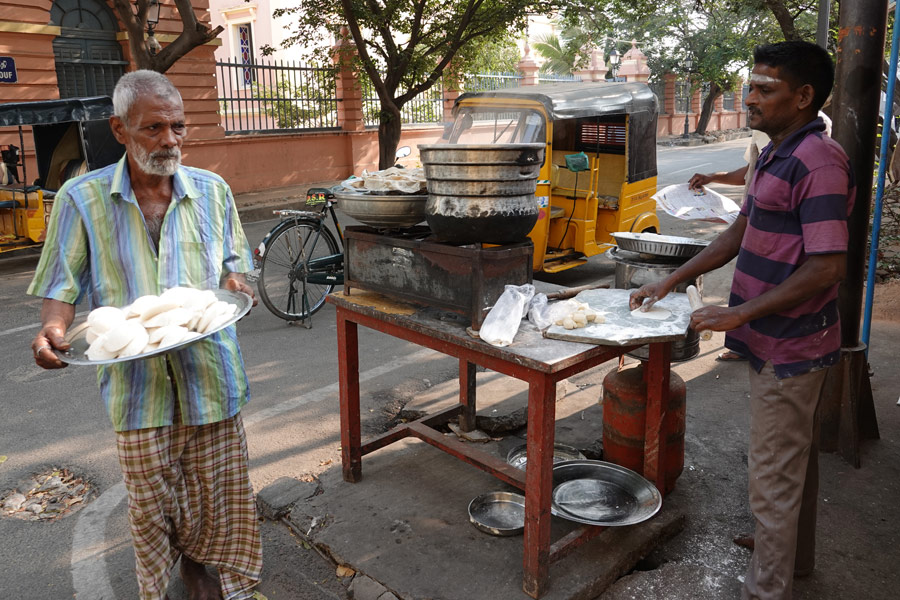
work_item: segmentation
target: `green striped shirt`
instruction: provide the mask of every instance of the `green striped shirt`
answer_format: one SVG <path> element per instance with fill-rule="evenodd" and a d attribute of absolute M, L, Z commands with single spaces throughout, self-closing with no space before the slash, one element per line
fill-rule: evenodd
<path fill-rule="evenodd" d="M 173 197 L 163 220 L 158 252 L 151 240 L 132 189 L 125 156 L 118 163 L 66 182 L 56 195 L 43 252 L 28 294 L 78 305 L 86 295 L 90 309 L 100 306 L 123 306 L 146 294 L 158 294 L 174 285 L 214 290 L 227 273 L 245 273 L 252 268 L 252 254 L 240 223 L 230 189 L 221 177 L 204 170 L 181 166 L 174 176 Z M 249 388 L 234 325 L 182 350 L 156 357 L 98 366 L 98 383 L 115 431 L 172 425 L 177 401 L 181 424 L 194 425 L 212 423 L 235 415 L 249 399 Z M 174 380 L 174 386 L 168 382 L 167 356 Z"/>

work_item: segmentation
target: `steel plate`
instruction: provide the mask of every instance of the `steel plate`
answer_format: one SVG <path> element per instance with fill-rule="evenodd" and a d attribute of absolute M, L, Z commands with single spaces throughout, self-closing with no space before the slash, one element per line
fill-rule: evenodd
<path fill-rule="evenodd" d="M 710 242 L 689 238 L 673 236 L 668 236 L 650 233 L 616 232 L 611 234 L 621 249 L 645 254 L 689 258 L 699 254 Z"/>
<path fill-rule="evenodd" d="M 510 536 L 524 532 L 525 508 L 525 498 L 521 494 L 499 491 L 486 493 L 478 496 L 471 501 L 468 508 L 470 522 L 478 529 L 489 534 L 499 536 Z"/>
<path fill-rule="evenodd" d="M 250 296 L 244 293 L 221 289 L 213 290 L 218 300 L 222 300 L 238 306 L 238 310 L 235 316 L 221 326 L 214 330 L 182 343 L 160 348 L 149 352 L 129 357 L 93 361 L 86 358 L 85 353 L 89 346 L 85 337 L 87 329 L 80 324 L 70 329 L 73 334 L 69 342 L 71 346 L 69 350 L 65 352 L 53 349 L 60 360 L 66 363 L 76 365 L 101 365 L 119 363 L 147 358 L 181 349 L 204 339 L 233 324 L 247 314 L 252 306 L 252 300 Z"/>
<path fill-rule="evenodd" d="M 589 460 L 571 460 L 554 465 L 553 472 L 554 487 L 551 504 L 551 512 L 554 516 L 589 525 L 622 526 L 643 522 L 657 513 L 662 506 L 662 496 L 653 484 L 632 470 L 608 462 Z"/>
<path fill-rule="evenodd" d="M 556 464 L 564 461 L 582 459 L 586 458 L 582 453 L 575 448 L 564 444 L 554 444 L 553 463 Z M 507 463 L 521 470 L 525 470 L 527 462 L 527 444 L 522 444 L 510 450 L 507 456 Z"/>

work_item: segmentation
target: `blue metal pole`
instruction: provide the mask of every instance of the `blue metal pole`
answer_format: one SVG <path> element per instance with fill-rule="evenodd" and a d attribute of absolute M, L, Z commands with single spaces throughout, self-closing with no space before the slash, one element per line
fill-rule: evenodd
<path fill-rule="evenodd" d="M 887 156 L 891 132 L 890 128 L 893 117 L 893 102 L 896 79 L 898 58 L 898 47 L 900 40 L 900 29 L 898 25 L 900 18 L 900 2 L 896 2 L 895 7 L 895 17 L 892 34 L 891 53 L 882 127 L 882 135 L 873 220 L 866 287 L 866 297 L 863 321 L 862 340 L 866 347 L 866 355 L 868 355 L 873 299 L 874 284 L 879 236 L 880 232 L 884 187 L 887 163 Z"/>

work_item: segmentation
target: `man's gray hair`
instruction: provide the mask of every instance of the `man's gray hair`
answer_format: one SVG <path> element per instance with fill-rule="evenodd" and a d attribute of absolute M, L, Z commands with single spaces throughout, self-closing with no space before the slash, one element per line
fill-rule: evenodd
<path fill-rule="evenodd" d="M 114 114 L 125 122 L 129 123 L 128 116 L 131 109 L 137 100 L 144 96 L 151 96 L 167 98 L 177 98 L 180 102 L 181 96 L 178 90 L 166 76 L 155 71 L 143 69 L 127 73 L 118 80 L 113 93 Z"/>

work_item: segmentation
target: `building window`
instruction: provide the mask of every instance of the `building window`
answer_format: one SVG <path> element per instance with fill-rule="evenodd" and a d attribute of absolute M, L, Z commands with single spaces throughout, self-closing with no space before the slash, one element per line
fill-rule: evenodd
<path fill-rule="evenodd" d="M 116 41 L 117 23 L 111 9 L 99 0 L 55 0 L 51 8 L 51 24 L 59 26 L 62 33 L 53 42 L 53 47 L 60 98 L 86 96 L 111 95 L 117 81 L 123 75 L 128 64 L 123 58 L 120 44 Z"/>
<path fill-rule="evenodd" d="M 252 67 L 253 63 L 253 49 L 251 25 L 250 23 L 235 25 L 235 37 L 237 41 L 238 61 L 244 65 L 242 78 L 244 87 L 249 87 L 254 83 L 255 77 Z"/>

